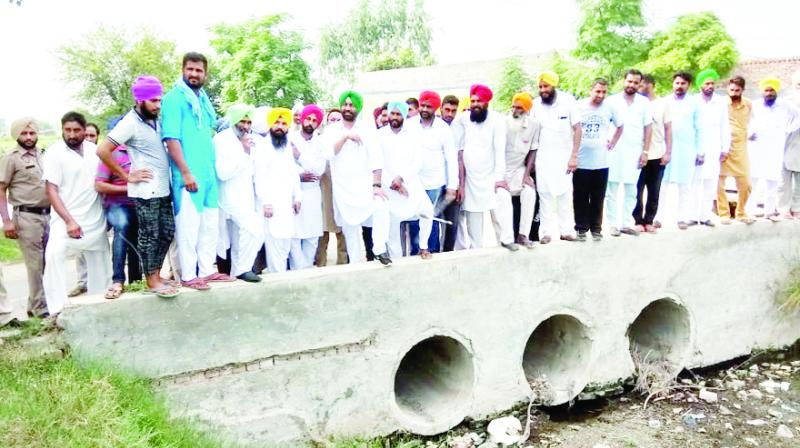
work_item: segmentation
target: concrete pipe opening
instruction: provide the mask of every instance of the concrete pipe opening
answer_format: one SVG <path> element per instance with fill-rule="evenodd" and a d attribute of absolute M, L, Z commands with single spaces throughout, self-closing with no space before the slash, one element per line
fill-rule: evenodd
<path fill-rule="evenodd" d="M 539 324 L 528 339 L 523 356 L 523 369 L 527 380 L 538 400 L 547 405 L 556 405 L 568 402 L 578 395 L 586 385 L 592 346 L 588 328 L 576 318 L 568 315 L 554 315 Z"/>
<path fill-rule="evenodd" d="M 690 318 L 687 309 L 679 303 L 669 299 L 661 299 L 653 302 L 643 309 L 628 329 L 629 347 L 632 359 L 640 374 L 648 372 L 656 373 L 661 372 L 672 377 L 678 374 L 683 367 L 685 357 L 690 345 Z"/>
<path fill-rule="evenodd" d="M 473 359 L 466 347 L 453 338 L 445 336 L 433 336 L 414 345 L 403 357 L 396 372 L 394 380 L 394 392 L 396 402 L 406 418 L 408 429 L 421 435 L 431 435 L 446 431 L 461 422 L 470 410 L 474 376 Z"/>

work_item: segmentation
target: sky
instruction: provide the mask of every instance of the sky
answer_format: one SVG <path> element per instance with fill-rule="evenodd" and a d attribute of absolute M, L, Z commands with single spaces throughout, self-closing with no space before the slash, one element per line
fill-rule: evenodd
<path fill-rule="evenodd" d="M 137 28 L 145 25 L 161 37 L 175 41 L 179 52 L 193 50 L 208 51 L 209 25 L 221 22 L 234 23 L 265 14 L 286 13 L 292 17 L 286 26 L 302 33 L 309 44 L 315 45 L 324 26 L 340 21 L 359 0 L 319 1 L 230 0 L 222 1 L 196 0 L 192 2 L 161 0 L 23 0 L 22 7 L 0 0 L 0 59 L 3 63 L 0 73 L 0 117 L 9 122 L 18 116 L 29 115 L 55 122 L 65 111 L 82 105 L 75 97 L 75 88 L 65 83 L 54 52 L 61 45 L 76 42 L 101 24 L 111 28 Z M 426 5 L 433 33 L 432 51 L 438 64 L 502 58 L 507 56 L 533 54 L 572 47 L 579 13 L 576 1 L 512 0 L 427 0 Z M 761 0 L 757 2 L 734 2 L 727 0 L 644 0 L 645 12 L 652 29 L 663 29 L 683 14 L 711 10 L 719 16 L 736 41 L 743 57 L 777 57 L 800 56 L 797 44 L 800 40 L 800 0 Z M 316 55 L 316 48 L 309 50 L 310 59 Z"/>

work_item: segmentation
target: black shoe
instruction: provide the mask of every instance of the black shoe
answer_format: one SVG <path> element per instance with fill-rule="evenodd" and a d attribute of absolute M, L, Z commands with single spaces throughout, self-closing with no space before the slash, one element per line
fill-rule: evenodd
<path fill-rule="evenodd" d="M 695 220 L 691 220 L 685 223 L 687 224 L 685 225 L 689 226 L 693 226 L 698 225 L 698 221 Z"/>
<path fill-rule="evenodd" d="M 374 257 L 375 260 L 379 261 L 382 265 L 387 267 L 392 265 L 392 261 L 389 256 L 387 252 L 382 254 L 376 254 Z"/>
<path fill-rule="evenodd" d="M 261 277 L 250 271 L 247 271 L 236 277 L 239 279 L 248 282 L 256 283 L 262 281 Z"/>
<path fill-rule="evenodd" d="M 579 231 L 577 234 L 577 241 L 581 242 L 585 242 L 587 239 L 587 232 L 585 231 Z"/>
<path fill-rule="evenodd" d="M 591 233 L 594 241 L 601 241 L 603 238 L 603 236 L 601 232 L 597 231 L 598 232 L 593 231 Z"/>
<path fill-rule="evenodd" d="M 710 219 L 701 222 L 699 223 L 705 226 L 711 227 L 715 227 L 715 223 L 711 220 Z"/>

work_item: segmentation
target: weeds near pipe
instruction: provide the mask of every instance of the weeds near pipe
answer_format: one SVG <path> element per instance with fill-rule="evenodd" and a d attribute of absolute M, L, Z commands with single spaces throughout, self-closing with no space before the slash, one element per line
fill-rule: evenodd
<path fill-rule="evenodd" d="M 646 409 L 647 405 L 651 399 L 657 399 L 666 397 L 678 386 L 674 372 L 674 365 L 665 358 L 664 354 L 656 354 L 650 349 L 644 356 L 638 346 L 634 346 L 630 353 L 636 369 L 635 377 L 636 379 L 635 390 L 647 395 L 642 409 Z"/>
<path fill-rule="evenodd" d="M 777 301 L 779 305 L 779 310 L 789 315 L 796 315 L 800 313 L 800 261 L 795 260 L 792 268 L 789 274 L 786 286 L 777 293 Z"/>
<path fill-rule="evenodd" d="M 529 381 L 529 385 L 531 389 L 530 399 L 526 413 L 527 417 L 523 433 L 520 437 L 519 443 L 521 444 L 530 439 L 532 430 L 531 429 L 537 418 L 533 411 L 534 406 L 541 406 L 554 400 L 554 395 L 545 375 L 541 376 Z"/>

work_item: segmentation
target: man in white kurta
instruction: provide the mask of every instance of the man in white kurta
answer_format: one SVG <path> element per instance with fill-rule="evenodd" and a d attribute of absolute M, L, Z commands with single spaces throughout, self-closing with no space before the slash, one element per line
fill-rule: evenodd
<path fill-rule="evenodd" d="M 714 93 L 715 82 L 720 78 L 713 69 L 702 70 L 698 75 L 697 84 L 701 91 L 697 96 L 697 164 L 692 184 L 690 213 L 688 225 L 699 223 L 711 227 L 715 225 L 716 214 L 713 205 L 716 196 L 719 179 L 721 164 L 727 157 L 730 151 L 732 135 L 728 113 L 729 100 L 725 97 Z"/>
<path fill-rule="evenodd" d="M 697 99 L 687 94 L 693 77 L 687 72 L 677 72 L 673 77 L 673 94 L 663 99 L 667 102 L 672 114 L 672 148 L 671 159 L 665 170 L 660 197 L 665 198 L 666 192 L 670 185 L 677 185 L 678 191 L 678 208 L 677 212 L 678 226 L 682 230 L 688 229 L 688 222 L 691 218 L 691 184 L 694 176 L 698 153 L 697 144 Z M 658 215 L 663 216 L 666 212 L 663 207 L 659 207 Z"/>
<path fill-rule="evenodd" d="M 505 168 L 506 127 L 504 117 L 498 113 L 488 109 L 493 94 L 489 87 L 477 84 L 470 88 L 470 113 L 458 116 L 453 123 L 457 150 L 461 151 L 465 175 L 461 212 L 466 220 L 466 230 L 472 248 L 483 248 L 483 218 L 486 211 L 497 213 L 496 191 L 501 188 L 508 191 L 509 187 L 504 178 Z M 501 230 L 500 244 L 513 252 L 519 249 L 514 240 L 513 230 L 510 226 Z M 511 223 L 510 217 L 497 221 Z M 504 210 L 510 212 L 510 206 Z"/>
<path fill-rule="evenodd" d="M 288 142 L 287 132 L 292 121 L 292 111 L 284 108 L 273 108 L 268 115 L 269 136 L 259 141 L 255 156 L 255 189 L 258 209 L 263 216 L 264 236 L 264 243 L 266 247 L 267 267 L 270 272 L 286 272 L 292 240 L 295 234 L 295 215 L 301 210 L 302 193 L 293 153 Z"/>
<path fill-rule="evenodd" d="M 783 179 L 781 188 L 782 192 L 779 206 L 786 210 L 787 216 L 797 219 L 800 218 L 800 130 L 794 130 L 788 139 L 784 159 L 784 164 Z M 794 73 L 792 77 L 793 93 L 789 100 L 794 104 L 795 108 L 800 109 L 800 70 Z"/>
<path fill-rule="evenodd" d="M 290 133 L 289 139 L 296 165 L 296 171 L 301 183 L 303 205 L 295 220 L 295 232 L 290 253 L 290 268 L 293 270 L 309 268 L 313 266 L 320 237 L 323 233 L 323 221 L 322 194 L 320 186 L 320 179 L 326 169 L 326 161 L 323 155 L 321 137 L 315 132 L 322 120 L 323 112 L 316 104 L 309 104 L 304 107 L 300 113 L 300 120 L 301 126 L 298 132 Z"/>
<path fill-rule="evenodd" d="M 647 163 L 649 147 L 652 135 L 652 116 L 650 110 L 650 99 L 637 93 L 642 79 L 642 73 L 634 69 L 627 73 L 623 82 L 624 90 L 608 99 L 621 116 L 624 130 L 616 145 L 609 155 L 609 177 L 605 200 L 606 220 L 610 227 L 612 236 L 618 236 L 622 233 L 630 235 L 638 235 L 638 231 L 634 229 L 633 211 L 636 205 L 637 185 L 641 168 Z M 619 191 L 621 187 L 624 192 L 622 207 L 618 203 Z"/>
<path fill-rule="evenodd" d="M 577 167 L 577 160 L 581 139 L 581 124 L 574 97 L 567 93 L 556 89 L 560 78 L 553 72 L 542 72 L 537 79 L 540 96 L 535 99 L 531 115 L 540 122 L 541 127 L 539 147 L 536 163 L 536 174 L 537 186 L 540 198 L 540 244 L 550 243 L 554 235 L 559 234 L 562 240 L 575 241 L 574 218 L 572 203 L 572 174 Z"/>
<path fill-rule="evenodd" d="M 383 165 L 381 150 L 374 142 L 375 132 L 373 124 L 368 121 L 355 121 L 363 105 L 363 100 L 357 92 L 345 91 L 340 95 L 339 102 L 343 120 L 326 128 L 325 157 L 330 161 L 333 192 L 335 219 L 344 234 L 350 264 L 364 260 L 361 247 L 361 226 L 372 226 L 373 252 L 377 260 L 386 267 L 392 264 L 386 247 L 389 229 L 389 211 L 388 196 L 382 187 L 381 176 Z"/>
<path fill-rule="evenodd" d="M 406 102 L 395 101 L 388 104 L 389 125 L 379 129 L 377 136 L 377 143 L 381 150 L 383 158 L 382 185 L 389 198 L 390 223 L 388 248 L 390 257 L 402 257 L 401 234 L 401 222 L 413 219 L 419 219 L 419 256 L 424 259 L 431 259 L 428 243 L 432 227 L 433 206 L 420 180 L 423 153 L 417 134 L 421 132 L 418 127 L 412 126 L 408 127 L 404 126 L 409 106 Z"/>
<path fill-rule="evenodd" d="M 798 119 L 798 112 L 794 105 L 788 101 L 778 97 L 780 86 L 779 81 L 773 77 L 760 81 L 759 86 L 763 94 L 763 99 L 752 101 L 752 113 L 749 150 L 752 185 L 755 191 L 761 181 L 766 183 L 766 196 L 764 200 L 764 216 L 773 221 L 781 220 L 778 211 L 778 190 L 783 176 L 784 160 L 787 139 L 791 133 L 795 131 L 800 123 Z M 755 216 L 757 200 L 752 200 L 747 203 L 748 215 Z"/>
<path fill-rule="evenodd" d="M 106 229 L 106 223 L 101 200 L 94 187 L 95 174 L 100 161 L 96 154 L 96 145 L 84 140 L 86 120 L 80 113 L 68 112 L 62 119 L 62 140 L 49 147 L 45 152 L 43 160 L 43 178 L 46 182 L 46 191 L 55 213 L 51 213 L 50 234 L 45 251 L 45 266 L 43 283 L 48 312 L 52 315 L 59 314 L 68 302 L 64 268 L 68 254 L 82 254 L 87 262 L 89 294 L 102 292 L 109 286 L 111 278 L 111 262 Z"/>
<path fill-rule="evenodd" d="M 261 136 L 252 134 L 251 129 L 254 107 L 238 104 L 230 107 L 226 113 L 230 127 L 217 134 L 214 138 L 216 171 L 219 183 L 220 233 L 218 241 L 218 255 L 225 259 L 227 250 L 231 249 L 231 275 L 248 282 L 258 282 L 262 279 L 251 270 L 257 254 L 263 242 L 263 219 L 257 211 L 255 203 L 254 181 L 255 165 L 254 166 L 256 140 L 261 140 Z"/>

